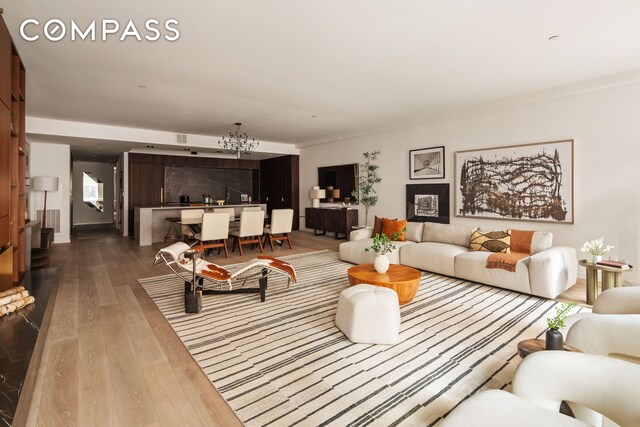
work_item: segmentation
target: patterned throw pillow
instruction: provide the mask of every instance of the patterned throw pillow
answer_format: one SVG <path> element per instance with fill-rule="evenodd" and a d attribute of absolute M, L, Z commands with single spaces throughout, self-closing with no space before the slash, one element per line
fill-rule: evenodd
<path fill-rule="evenodd" d="M 510 253 L 511 230 L 485 232 L 476 230 L 471 236 L 470 251 L 485 251 L 506 253 Z"/>

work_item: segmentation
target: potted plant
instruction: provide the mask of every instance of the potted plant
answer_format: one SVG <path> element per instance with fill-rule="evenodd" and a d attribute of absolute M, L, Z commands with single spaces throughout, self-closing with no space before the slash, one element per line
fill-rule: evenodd
<path fill-rule="evenodd" d="M 546 332 L 546 350 L 563 350 L 564 346 L 562 333 L 559 330 L 565 327 L 564 321 L 573 308 L 576 306 L 576 303 L 564 303 L 556 308 L 556 313 L 554 317 L 547 318 L 548 329 Z"/>
<path fill-rule="evenodd" d="M 352 192 L 352 196 L 356 198 L 358 202 L 364 206 L 365 212 L 365 226 L 368 226 L 368 216 L 369 208 L 376 205 L 378 197 L 374 188 L 374 185 L 379 183 L 382 179 L 377 174 L 379 166 L 374 163 L 381 151 L 375 150 L 377 151 L 363 153 L 364 163 L 359 164 L 358 171 L 358 189 Z"/>
<path fill-rule="evenodd" d="M 592 254 L 592 260 L 593 264 L 597 264 L 598 262 L 602 261 L 602 256 L 607 252 L 616 247 L 608 245 L 605 246 L 603 241 L 605 237 L 601 237 L 601 238 L 590 241 L 584 243 L 581 249 L 582 252 L 587 252 Z"/>
<path fill-rule="evenodd" d="M 374 259 L 374 268 L 378 273 L 383 274 L 388 270 L 390 262 L 386 255 L 391 252 L 396 248 L 391 239 L 385 234 L 379 233 L 374 236 L 372 246 L 368 248 L 365 248 L 365 252 L 373 251 L 377 255 Z M 394 233 L 392 238 L 397 239 L 400 233 Z M 402 230 L 406 232 L 406 227 Z"/>

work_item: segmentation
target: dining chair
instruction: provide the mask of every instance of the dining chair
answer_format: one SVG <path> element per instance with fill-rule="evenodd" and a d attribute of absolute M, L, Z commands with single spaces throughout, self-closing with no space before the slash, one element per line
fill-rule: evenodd
<path fill-rule="evenodd" d="M 201 232 L 196 234 L 194 236 L 199 242 L 200 246 L 206 249 L 211 249 L 218 248 L 218 252 L 219 254 L 221 249 L 224 249 L 225 255 L 228 259 L 228 249 L 226 244 L 226 240 L 229 236 L 229 227 L 228 214 L 211 212 L 212 213 L 204 213 L 202 217 L 202 225 Z"/>
<path fill-rule="evenodd" d="M 292 249 L 290 234 L 292 230 L 294 210 L 292 209 L 273 209 L 271 213 L 271 224 L 266 226 L 263 231 L 264 233 L 264 245 L 268 239 L 272 251 L 274 251 L 274 247 L 273 242 L 276 241 L 282 246 L 285 240 L 286 240 L 290 249 Z"/>
<path fill-rule="evenodd" d="M 196 232 L 192 226 L 200 224 L 204 213 L 204 209 L 185 209 L 180 211 L 180 219 L 182 235 L 185 242 L 190 238 L 194 238 L 196 233 Z"/>
<path fill-rule="evenodd" d="M 243 211 L 260 211 L 263 209 L 259 206 L 250 206 L 249 207 L 245 207 L 244 206 Z"/>
<path fill-rule="evenodd" d="M 243 255 L 243 245 L 251 244 L 254 245 L 258 243 L 261 254 L 263 251 L 262 240 L 264 217 L 264 211 L 246 211 L 242 210 L 240 217 L 240 225 L 238 230 L 231 230 L 230 235 L 234 237 L 232 252 L 235 250 L 237 244 L 239 248 L 240 254 Z"/>
<path fill-rule="evenodd" d="M 231 222 L 235 221 L 235 209 L 233 208 L 214 208 L 214 212 L 217 213 L 226 213 L 228 216 L 229 214 L 229 221 Z"/>

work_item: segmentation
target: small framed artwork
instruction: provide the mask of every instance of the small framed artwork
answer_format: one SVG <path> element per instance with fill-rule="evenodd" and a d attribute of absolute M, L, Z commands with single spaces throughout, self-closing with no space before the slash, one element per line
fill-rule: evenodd
<path fill-rule="evenodd" d="M 449 204 L 450 206 L 449 195 L 449 184 L 410 184 L 406 186 L 407 220 L 413 222 L 432 222 L 448 224 L 450 221 Z"/>
<path fill-rule="evenodd" d="M 440 179 L 445 178 L 445 147 L 443 146 L 420 149 L 410 150 L 410 179 L 414 180 L 419 179 Z"/>

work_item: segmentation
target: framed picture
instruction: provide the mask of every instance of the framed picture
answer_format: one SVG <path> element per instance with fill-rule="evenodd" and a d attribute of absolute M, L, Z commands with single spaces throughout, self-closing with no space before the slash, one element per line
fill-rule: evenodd
<path fill-rule="evenodd" d="M 414 150 L 410 150 L 410 179 L 440 179 L 445 178 L 445 149 L 443 145 L 438 147 L 434 147 Z"/>
<path fill-rule="evenodd" d="M 465 217 L 570 223 L 574 223 L 573 198 L 573 140 L 557 141 L 455 152 L 455 216 Z"/>
<path fill-rule="evenodd" d="M 408 184 L 406 187 L 406 196 L 407 212 L 406 217 L 408 221 L 417 222 L 432 222 L 448 224 L 450 221 L 450 216 L 449 207 L 450 203 L 449 196 L 449 184 Z"/>

